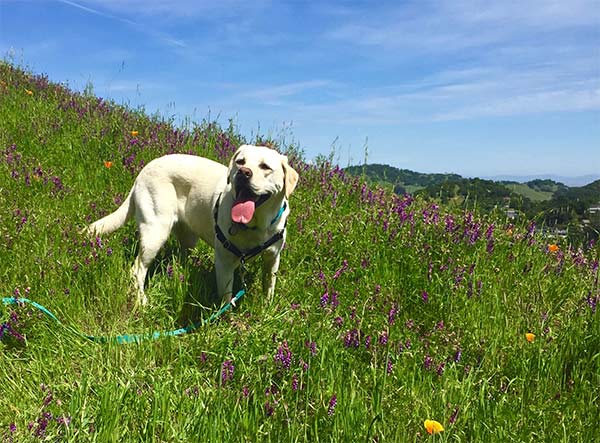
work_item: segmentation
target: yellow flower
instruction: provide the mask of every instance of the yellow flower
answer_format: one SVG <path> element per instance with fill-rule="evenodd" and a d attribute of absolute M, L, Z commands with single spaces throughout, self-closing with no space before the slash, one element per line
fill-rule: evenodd
<path fill-rule="evenodd" d="M 33 96 L 33 91 L 29 90 L 30 89 L 25 89 L 26 94 L 31 96 L 32 94 Z"/>
<path fill-rule="evenodd" d="M 436 434 L 441 432 L 445 430 L 444 429 L 442 425 L 438 422 L 434 420 L 425 420 L 424 422 L 424 426 L 428 433 L 431 434 Z"/>
<path fill-rule="evenodd" d="M 130 132 L 132 137 L 137 137 L 139 132 L 136 130 L 134 130 Z"/>
<path fill-rule="evenodd" d="M 555 244 L 549 244 L 548 247 L 548 251 L 551 253 L 555 253 L 559 251 L 559 246 Z"/>
<path fill-rule="evenodd" d="M 526 333 L 525 336 L 526 340 L 530 343 L 534 342 L 535 338 L 535 334 L 531 333 Z"/>
<path fill-rule="evenodd" d="M 111 168 L 113 164 L 112 161 L 104 161 L 104 166 L 107 168 Z"/>

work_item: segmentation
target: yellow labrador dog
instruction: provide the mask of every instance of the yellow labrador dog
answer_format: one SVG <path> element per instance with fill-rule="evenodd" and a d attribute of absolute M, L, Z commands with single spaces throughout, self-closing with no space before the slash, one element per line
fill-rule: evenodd
<path fill-rule="evenodd" d="M 286 156 L 264 146 L 242 145 L 233 156 L 228 168 L 214 161 L 193 155 L 175 154 L 160 157 L 148 163 L 138 175 L 126 199 L 116 211 L 90 225 L 87 229 L 90 234 L 100 235 L 110 233 L 122 226 L 129 219 L 135 217 L 140 235 L 140 249 L 132 269 L 138 291 L 138 302 L 144 305 L 148 302 L 143 290 L 148 267 L 173 230 L 184 250 L 193 247 L 200 238 L 215 249 L 215 266 L 218 292 L 224 302 L 231 302 L 234 273 L 242 261 L 263 253 L 263 290 L 269 298 L 273 295 L 281 252 L 285 239 L 286 220 L 290 211 L 288 200 L 298 181 L 298 173 L 290 167 Z"/>

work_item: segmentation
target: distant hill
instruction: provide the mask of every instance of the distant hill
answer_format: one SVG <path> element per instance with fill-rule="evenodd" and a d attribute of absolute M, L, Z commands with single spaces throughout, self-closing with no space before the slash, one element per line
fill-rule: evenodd
<path fill-rule="evenodd" d="M 450 173 L 421 173 L 405 169 L 399 169 L 392 166 L 380 164 L 369 164 L 361 166 L 350 166 L 344 169 L 352 175 L 364 176 L 373 182 L 392 184 L 396 193 L 401 194 L 405 192 L 412 193 L 420 189 L 426 188 L 428 186 L 440 184 L 449 181 L 454 181 L 462 179 L 461 175 Z"/>
<path fill-rule="evenodd" d="M 484 176 L 483 178 L 494 181 L 499 181 L 504 182 L 508 181 L 520 183 L 524 183 L 539 180 L 544 181 L 548 179 L 555 182 L 562 183 L 570 187 L 581 187 L 600 179 L 600 174 L 596 174 L 577 176 L 573 177 L 548 174 L 549 175 L 525 175 L 521 176 L 517 175 Z"/>

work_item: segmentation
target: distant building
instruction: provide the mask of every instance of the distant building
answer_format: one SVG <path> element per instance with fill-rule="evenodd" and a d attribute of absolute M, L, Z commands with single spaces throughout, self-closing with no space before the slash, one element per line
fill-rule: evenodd
<path fill-rule="evenodd" d="M 588 209 L 589 217 L 591 224 L 596 226 L 600 226 L 600 205 L 596 206 L 593 206 Z"/>

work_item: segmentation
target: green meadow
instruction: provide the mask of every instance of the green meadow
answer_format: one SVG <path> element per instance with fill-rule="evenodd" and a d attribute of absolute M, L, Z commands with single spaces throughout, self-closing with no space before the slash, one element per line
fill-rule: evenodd
<path fill-rule="evenodd" d="M 600 442 L 600 328 L 598 272 L 599 245 L 550 244 L 533 223 L 508 221 L 502 213 L 481 213 L 408 196 L 399 196 L 346 174 L 325 156 L 309 163 L 299 147 L 266 135 L 246 140 L 231 123 L 227 128 L 213 121 L 188 122 L 184 126 L 80 92 L 7 63 L 0 63 L 0 297 L 29 298 L 51 310 L 64 326 L 26 303 L 0 305 L 0 442 L 570 442 Z M 148 307 L 137 307 L 129 272 L 138 247 L 135 222 L 104 238 L 88 238 L 79 233 L 85 225 L 114 210 L 126 196 L 138 172 L 151 159 L 174 152 L 192 153 L 225 163 L 241 143 L 269 143 L 288 155 L 301 180 L 291 199 L 288 239 L 273 300 L 263 298 L 260 291 L 259 260 L 249 264 L 245 279 L 249 291 L 234 310 L 189 334 L 130 344 L 100 343 L 83 338 L 72 330 L 100 337 L 170 331 L 205 319 L 219 308 L 210 302 L 216 289 L 212 251 L 201 243 L 187 256 L 181 255 L 175 240 L 170 240 L 151 268 L 147 285 Z M 436 420 L 445 430 L 428 434 L 423 421 Z"/>

